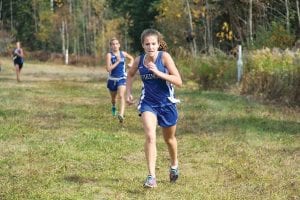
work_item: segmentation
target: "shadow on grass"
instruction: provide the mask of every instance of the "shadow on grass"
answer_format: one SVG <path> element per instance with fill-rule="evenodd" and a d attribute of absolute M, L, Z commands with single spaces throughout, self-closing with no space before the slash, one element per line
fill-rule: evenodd
<path fill-rule="evenodd" d="M 27 114 L 27 112 L 23 110 L 17 109 L 9 109 L 7 110 L 0 110 L 0 117 L 2 117 L 6 119 L 6 118 L 22 115 Z"/>
<path fill-rule="evenodd" d="M 16 78 L 14 77 L 7 77 L 9 76 L 5 77 L 3 75 L 0 79 L 0 83 L 1 82 L 15 81 L 16 83 Z"/>
<path fill-rule="evenodd" d="M 259 133 L 264 133 L 285 134 L 289 134 L 293 135 L 300 134 L 300 123 L 292 121 L 279 120 L 269 119 L 258 117 L 248 116 L 250 117 L 243 117 L 239 118 L 227 119 L 217 122 L 218 125 L 219 123 L 219 127 L 236 127 L 242 130 L 243 131 L 250 130 L 254 130 Z"/>
<path fill-rule="evenodd" d="M 208 133 L 227 132 L 233 130 L 239 133 L 244 133 L 248 131 L 254 131 L 261 134 L 284 134 L 295 135 L 300 134 L 300 123 L 294 121 L 269 119 L 258 117 L 250 116 L 248 117 L 233 118 L 223 119 L 219 119 L 213 120 L 215 119 L 202 120 L 202 122 L 198 122 L 193 119 L 193 121 L 189 120 L 189 122 L 183 123 L 178 125 L 178 131 L 181 134 L 195 134 Z"/>
<path fill-rule="evenodd" d="M 261 112 L 262 107 L 254 101 L 250 101 L 241 96 L 237 96 L 220 92 L 209 91 L 201 92 L 188 92 L 184 91 L 181 95 L 187 95 L 191 97 L 182 107 L 182 111 L 184 112 L 182 120 L 179 121 L 178 131 L 182 134 L 191 134 L 214 133 L 234 130 L 241 134 L 247 131 L 254 131 L 260 134 L 288 134 L 293 135 L 300 134 L 300 123 L 296 121 L 266 118 L 260 116 L 256 116 L 256 112 Z"/>
<path fill-rule="evenodd" d="M 65 176 L 64 179 L 65 181 L 81 184 L 88 183 L 92 183 L 99 182 L 99 180 L 95 178 L 84 177 L 77 175 L 72 175 L 68 176 Z"/>

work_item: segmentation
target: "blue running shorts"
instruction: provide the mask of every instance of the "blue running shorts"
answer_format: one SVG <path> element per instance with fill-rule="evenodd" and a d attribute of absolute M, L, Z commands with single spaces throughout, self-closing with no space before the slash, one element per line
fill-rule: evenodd
<path fill-rule="evenodd" d="M 126 78 L 122 78 L 118 80 L 112 80 L 108 79 L 107 83 L 107 87 L 110 91 L 114 92 L 117 91 L 118 87 L 124 85 L 126 85 Z"/>
<path fill-rule="evenodd" d="M 146 111 L 148 111 L 153 113 L 156 115 L 158 123 L 159 126 L 164 127 L 170 127 L 176 124 L 178 120 L 178 114 L 176 104 L 164 105 L 166 106 L 158 107 L 152 107 L 148 105 L 145 103 L 141 103 L 139 110 L 141 114 Z"/>

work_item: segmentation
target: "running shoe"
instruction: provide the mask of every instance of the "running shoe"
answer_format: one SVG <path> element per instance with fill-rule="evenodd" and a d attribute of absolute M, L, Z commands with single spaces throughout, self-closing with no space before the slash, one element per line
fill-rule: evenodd
<path fill-rule="evenodd" d="M 112 115 L 115 116 L 116 116 L 117 113 L 116 108 L 115 106 L 112 106 Z"/>
<path fill-rule="evenodd" d="M 148 175 L 143 186 L 145 187 L 143 188 L 152 188 L 157 187 L 156 179 L 150 175 Z"/>
<path fill-rule="evenodd" d="M 173 169 L 175 168 L 170 168 L 170 172 L 169 176 L 170 178 L 170 182 L 175 183 L 179 176 L 179 171 L 178 166 L 177 168 Z"/>
<path fill-rule="evenodd" d="M 120 115 L 118 115 L 119 122 L 122 123 L 123 123 L 124 119 L 124 117 Z"/>

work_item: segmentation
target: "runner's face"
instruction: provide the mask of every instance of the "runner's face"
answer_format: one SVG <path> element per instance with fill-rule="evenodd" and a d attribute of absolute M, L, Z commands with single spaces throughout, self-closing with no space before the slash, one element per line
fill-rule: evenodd
<path fill-rule="evenodd" d="M 158 40 L 157 36 L 153 35 L 149 35 L 144 38 L 143 45 L 142 45 L 146 54 L 148 54 L 150 56 L 155 56 L 157 52 L 159 47 Z"/>
<path fill-rule="evenodd" d="M 116 51 L 114 52 L 119 51 L 120 45 L 118 40 L 115 40 L 111 41 L 111 47 L 112 51 Z"/>

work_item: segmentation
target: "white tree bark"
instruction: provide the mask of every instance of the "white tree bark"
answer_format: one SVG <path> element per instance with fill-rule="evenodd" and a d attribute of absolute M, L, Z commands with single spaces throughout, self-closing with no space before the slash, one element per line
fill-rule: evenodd
<path fill-rule="evenodd" d="M 35 26 L 35 31 L 37 34 L 38 30 L 38 26 L 37 13 L 37 4 L 36 0 L 33 0 L 32 4 L 33 8 L 33 15 Z"/>
<path fill-rule="evenodd" d="M 298 23 L 298 24 L 300 28 L 300 11 L 299 4 L 299 0 L 296 0 L 296 8 L 297 6 L 296 10 L 297 9 Z"/>
<path fill-rule="evenodd" d="M 190 7 L 189 2 L 190 1 L 186 0 L 186 4 L 189 18 L 189 24 L 191 33 L 193 33 L 193 27 L 192 18 L 191 11 Z M 196 42 L 195 38 L 193 38 L 192 43 L 192 53 L 194 57 L 197 55 L 197 49 Z"/>
<path fill-rule="evenodd" d="M 10 7 L 11 21 L 11 31 L 13 31 L 13 11 L 12 0 L 10 0 Z"/>
<path fill-rule="evenodd" d="M 253 0 L 249 0 L 249 23 L 248 21 L 249 25 L 249 35 L 250 43 L 252 46 L 253 42 Z"/>
<path fill-rule="evenodd" d="M 206 7 L 207 11 L 206 16 L 206 24 L 207 40 L 208 52 L 210 55 L 214 53 L 213 46 L 212 34 L 211 19 L 211 13 L 209 13 L 209 8 L 210 6 L 208 0 L 206 0 Z"/>
<path fill-rule="evenodd" d="M 86 26 L 86 20 L 84 16 L 83 18 L 82 30 L 83 32 L 83 38 L 84 42 L 83 40 L 84 46 L 84 55 L 88 54 L 87 53 L 87 41 Z"/>
<path fill-rule="evenodd" d="M 285 0 L 286 14 L 286 28 L 289 33 L 290 31 L 290 27 L 289 14 L 290 14 L 289 11 L 289 0 Z"/>
<path fill-rule="evenodd" d="M 69 63 L 69 39 L 68 24 L 66 20 L 65 22 L 65 28 L 66 40 L 65 55 L 65 64 L 68 65 Z"/>
<path fill-rule="evenodd" d="M 63 19 L 62 21 L 61 24 L 62 22 L 61 27 L 61 32 L 62 46 L 62 52 L 64 56 L 65 52 L 65 23 Z"/>
<path fill-rule="evenodd" d="M 50 7 L 51 11 L 54 11 L 54 4 L 53 0 L 50 0 Z"/>
<path fill-rule="evenodd" d="M 2 0 L 1 0 L 0 5 L 0 19 L 2 19 Z"/>

